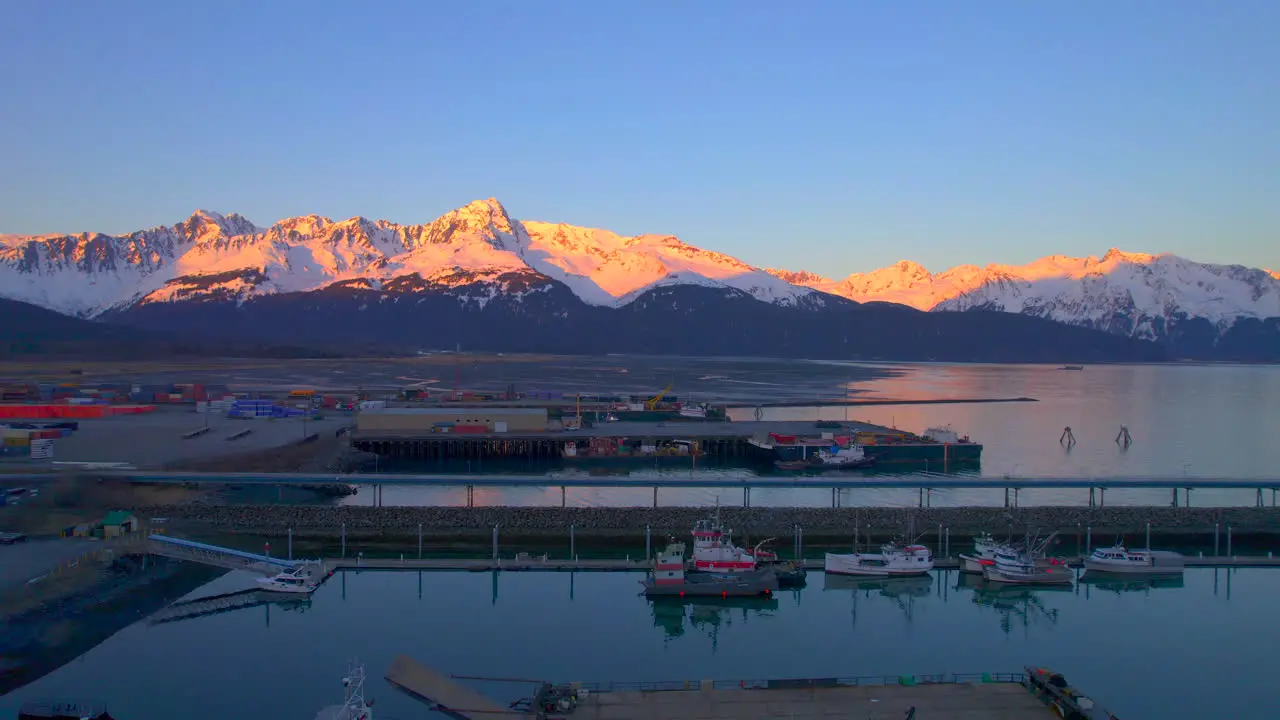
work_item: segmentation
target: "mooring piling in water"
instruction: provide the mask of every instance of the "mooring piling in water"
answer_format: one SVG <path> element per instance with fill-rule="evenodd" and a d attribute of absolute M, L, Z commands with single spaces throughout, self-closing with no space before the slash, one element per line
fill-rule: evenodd
<path fill-rule="evenodd" d="M 1114 441 L 1123 448 L 1127 449 L 1133 442 L 1133 439 L 1126 425 L 1121 425 L 1119 432 Z"/>

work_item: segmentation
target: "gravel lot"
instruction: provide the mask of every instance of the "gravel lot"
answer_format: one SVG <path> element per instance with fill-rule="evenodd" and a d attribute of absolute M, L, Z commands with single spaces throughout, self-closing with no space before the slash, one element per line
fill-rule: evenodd
<path fill-rule="evenodd" d="M 54 441 L 54 460 L 84 462 L 126 462 L 148 467 L 188 460 L 213 458 L 225 455 L 279 447 L 304 437 L 304 423 L 298 418 L 266 420 L 229 419 L 217 414 L 209 414 L 206 420 L 212 431 L 191 439 L 183 439 L 183 434 L 205 427 L 206 416 L 185 407 L 162 407 L 151 413 L 79 421 L 79 429 L 70 436 Z M 305 422 L 305 432 L 331 436 L 338 428 L 353 424 L 353 418 L 330 414 L 323 420 Z M 226 437 L 245 429 L 253 430 L 247 437 L 227 442 Z"/>
<path fill-rule="evenodd" d="M 81 538 L 68 538 L 64 539 L 31 539 L 11 545 L 0 545 L 0 590 L 5 590 L 25 583 L 33 578 L 46 574 L 63 563 L 91 550 L 100 543 L 92 540 Z"/>

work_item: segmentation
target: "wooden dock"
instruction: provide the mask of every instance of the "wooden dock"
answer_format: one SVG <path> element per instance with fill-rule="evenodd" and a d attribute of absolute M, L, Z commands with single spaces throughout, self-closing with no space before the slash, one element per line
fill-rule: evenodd
<path fill-rule="evenodd" d="M 523 715 L 499 704 L 439 673 L 419 663 L 407 655 L 398 655 L 386 673 L 386 680 L 401 690 L 431 705 L 432 709 L 460 720 L 510 720 L 514 717 Z"/>

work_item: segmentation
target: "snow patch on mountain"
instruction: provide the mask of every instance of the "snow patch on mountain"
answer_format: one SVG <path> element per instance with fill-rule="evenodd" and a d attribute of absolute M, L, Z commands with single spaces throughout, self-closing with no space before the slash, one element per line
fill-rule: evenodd
<path fill-rule="evenodd" d="M 1183 318 L 1204 318 L 1224 331 L 1240 318 L 1280 317 L 1280 276 L 1273 272 L 1239 266 L 1198 263 L 1170 254 L 1155 255 L 1110 249 L 1102 258 L 1050 255 L 1021 266 L 994 264 L 982 268 L 965 264 L 935 275 L 909 260 L 872 272 L 854 274 L 840 281 L 796 277 L 795 281 L 815 289 L 861 302 L 884 301 L 907 305 L 923 310 L 952 311 L 983 309 L 1029 314 L 1146 339 L 1155 339 Z"/>

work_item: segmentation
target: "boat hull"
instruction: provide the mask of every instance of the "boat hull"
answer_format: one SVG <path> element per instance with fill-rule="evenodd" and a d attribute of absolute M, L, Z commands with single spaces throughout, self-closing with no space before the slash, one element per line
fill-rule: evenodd
<path fill-rule="evenodd" d="M 301 585 L 303 586 L 277 584 L 269 582 L 259 582 L 258 587 L 258 591 L 285 594 L 306 595 L 315 591 L 318 586 L 312 585 Z"/>
<path fill-rule="evenodd" d="M 778 588 L 778 579 L 771 570 L 729 575 L 698 573 L 687 575 L 682 581 L 672 582 L 658 582 L 652 579 L 642 581 L 644 596 L 710 597 L 744 597 L 768 595 Z"/>
<path fill-rule="evenodd" d="M 1125 566 L 1117 565 L 1112 563 L 1100 562 L 1086 559 L 1083 563 L 1083 567 L 1091 573 L 1115 576 L 1146 577 L 1174 577 L 1184 575 L 1184 565 L 1145 565 L 1129 564 Z"/>
<path fill-rule="evenodd" d="M 983 576 L 988 582 L 1023 585 L 1070 585 L 1073 581 L 1073 575 L 1066 566 L 1045 567 L 1042 571 L 1031 574 L 1002 572 L 996 565 L 983 567 Z"/>
<path fill-rule="evenodd" d="M 993 565 L 994 561 L 977 556 L 964 554 L 960 554 L 959 558 L 961 562 L 960 572 L 976 574 L 982 574 L 985 567 Z"/>
<path fill-rule="evenodd" d="M 828 574 L 867 577 L 908 577 L 925 575 L 934 568 L 932 560 L 908 567 L 876 564 L 872 556 L 846 555 L 838 555 L 827 553 L 824 562 L 824 572 Z"/>

